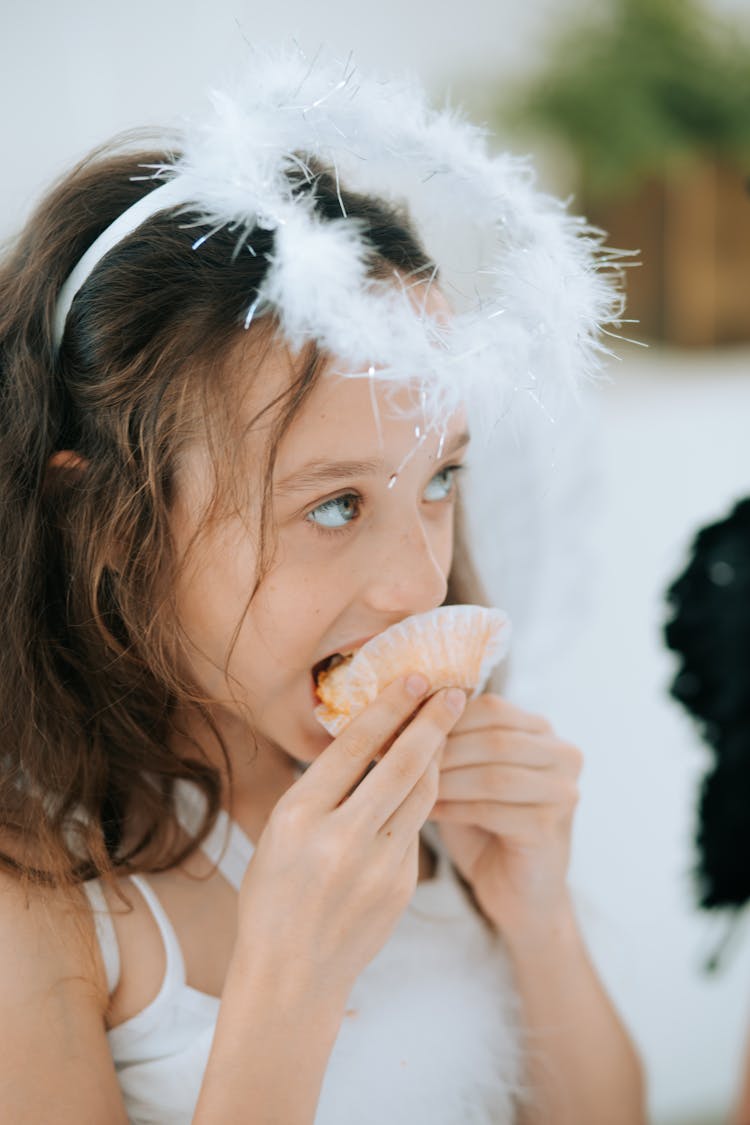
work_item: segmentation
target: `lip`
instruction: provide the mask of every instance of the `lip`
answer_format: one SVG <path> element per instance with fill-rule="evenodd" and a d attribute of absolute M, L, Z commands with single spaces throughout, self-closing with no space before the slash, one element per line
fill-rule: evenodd
<path fill-rule="evenodd" d="M 313 699 L 316 705 L 321 702 L 317 692 L 317 687 L 313 669 L 324 660 L 333 655 L 339 653 L 353 653 L 378 634 L 374 634 L 352 641 L 346 642 L 332 650 L 318 660 L 310 671 L 311 690 Z"/>
<path fill-rule="evenodd" d="M 315 663 L 317 664 L 331 656 L 338 653 L 345 654 L 350 654 L 362 647 L 366 643 L 378 635 L 377 633 L 352 641 L 348 641 L 341 644 L 327 653 L 317 661 Z"/>

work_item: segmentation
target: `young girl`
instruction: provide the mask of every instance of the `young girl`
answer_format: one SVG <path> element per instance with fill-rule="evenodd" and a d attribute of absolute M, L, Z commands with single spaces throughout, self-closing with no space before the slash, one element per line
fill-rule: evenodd
<path fill-rule="evenodd" d="M 16 1123 L 362 1123 L 636 1125 L 644 1118 L 640 1064 L 589 962 L 565 885 L 580 755 L 540 719 L 490 692 L 469 701 L 456 689 L 433 692 L 419 669 L 394 681 L 335 739 L 316 722 L 313 668 L 332 653 L 349 652 L 402 618 L 446 604 L 481 601 L 458 517 L 457 479 L 467 452 L 469 406 L 490 421 L 555 358 L 555 378 L 590 357 L 610 292 L 596 270 L 595 239 L 531 189 L 524 167 L 489 155 L 468 125 L 426 110 L 413 93 L 282 55 L 265 65 L 236 100 L 217 95 L 213 117 L 183 139 L 180 153 L 102 148 L 57 186 L 31 219 L 0 274 L 0 343 L 3 607 L 0 970 L 0 1099 L 3 1120 Z M 460 211 L 485 220 L 500 251 L 490 298 L 461 314 L 398 198 L 419 206 L 407 177 L 433 195 L 434 236 Z"/>

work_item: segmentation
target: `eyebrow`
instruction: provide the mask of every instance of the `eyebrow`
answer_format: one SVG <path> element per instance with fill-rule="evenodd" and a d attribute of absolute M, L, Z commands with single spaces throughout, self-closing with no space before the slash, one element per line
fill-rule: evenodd
<path fill-rule="evenodd" d="M 285 494 L 309 489 L 345 478 L 373 475 L 385 468 L 382 458 L 373 460 L 347 460 L 326 462 L 310 461 L 274 485 L 275 491 Z M 437 459 L 441 460 L 454 454 L 470 442 L 472 436 L 465 429 L 445 445 Z"/>

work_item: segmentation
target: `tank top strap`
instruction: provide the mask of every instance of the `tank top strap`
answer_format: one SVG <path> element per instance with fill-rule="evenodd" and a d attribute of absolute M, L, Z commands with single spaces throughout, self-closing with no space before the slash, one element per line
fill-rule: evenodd
<path fill-rule="evenodd" d="M 254 850 L 253 845 L 242 829 L 234 821 L 230 820 L 226 812 L 221 809 L 214 828 L 201 846 L 204 852 L 234 889 L 238 891 Z"/>
<path fill-rule="evenodd" d="M 186 974 L 184 960 L 181 948 L 172 924 L 158 897 L 145 877 L 139 873 L 128 876 L 141 894 L 157 924 L 165 950 L 166 964 L 162 987 L 162 993 L 172 986 L 186 985 Z"/>
<path fill-rule="evenodd" d="M 249 862 L 254 851 L 254 846 L 242 829 L 231 819 L 223 808 L 219 813 L 215 825 L 201 845 L 203 852 L 218 869 L 234 889 L 238 891 Z M 183 778 L 176 783 L 176 809 L 178 820 L 185 831 L 192 836 L 196 834 L 204 816 L 205 800 L 200 790 Z"/>
<path fill-rule="evenodd" d="M 92 912 L 96 935 L 100 948 L 107 981 L 108 991 L 110 995 L 115 991 L 120 977 L 120 960 L 119 947 L 110 911 L 99 879 L 93 879 L 83 883 L 83 888 L 88 897 Z"/>

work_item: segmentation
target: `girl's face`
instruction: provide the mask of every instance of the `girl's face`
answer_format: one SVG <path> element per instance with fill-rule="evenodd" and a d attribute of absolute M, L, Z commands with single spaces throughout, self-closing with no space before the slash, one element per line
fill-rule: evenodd
<path fill-rule="evenodd" d="M 280 442 L 274 474 L 272 511 L 276 542 L 273 561 L 248 607 L 256 573 L 261 480 L 256 483 L 254 511 L 224 519 L 196 540 L 177 585 L 178 616 L 190 646 L 190 671 L 228 719 L 249 722 L 255 735 L 307 764 L 332 740 L 314 717 L 313 665 L 336 651 L 348 652 L 403 617 L 435 608 L 444 600 L 452 556 L 456 477 L 468 440 L 463 409 L 456 410 L 443 426 L 425 433 L 425 420 L 419 412 L 398 416 L 387 399 L 403 406 L 414 402 L 406 388 L 388 392 L 376 381 L 323 374 Z M 211 485 L 207 455 L 197 447 L 188 452 L 178 478 L 174 522 L 178 553 L 183 554 L 198 525 Z M 272 353 L 255 382 L 270 400 L 290 375 L 282 354 Z M 260 453 L 264 435 L 250 434 Z M 248 409 L 257 409 L 257 401 L 248 396 Z"/>

